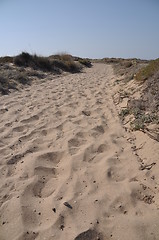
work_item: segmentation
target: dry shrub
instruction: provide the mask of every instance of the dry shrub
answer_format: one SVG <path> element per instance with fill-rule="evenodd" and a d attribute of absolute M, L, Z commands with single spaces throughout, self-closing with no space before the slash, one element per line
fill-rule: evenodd
<path fill-rule="evenodd" d="M 91 61 L 87 59 L 78 58 L 80 59 L 78 60 L 80 64 L 81 64 L 89 68 L 92 67 Z"/>
<path fill-rule="evenodd" d="M 148 65 L 137 72 L 135 77 L 137 81 L 143 82 L 154 75 L 158 70 L 159 72 L 159 57 L 158 59 L 150 61 L 150 63 Z"/>
<path fill-rule="evenodd" d="M 68 54 L 59 54 L 57 55 L 53 55 L 49 57 L 50 60 L 54 66 L 62 70 L 67 72 L 76 73 L 80 72 L 82 68 L 80 64 L 77 62 L 75 62 L 72 56 Z"/>
<path fill-rule="evenodd" d="M 53 67 L 53 66 L 50 61 L 46 57 L 42 57 L 35 55 L 30 55 L 29 53 L 23 52 L 22 53 L 14 58 L 14 64 L 18 66 L 31 67 L 34 69 L 39 69 L 43 71 L 50 71 L 54 70 Z"/>
<path fill-rule="evenodd" d="M 3 57 L 0 57 L 0 64 L 11 63 L 13 63 L 13 57 L 7 56 Z"/>
<path fill-rule="evenodd" d="M 10 91 L 9 89 L 16 89 L 17 85 L 15 81 L 13 80 L 11 80 L 2 76 L 0 76 L 0 91 L 3 95 L 7 95 Z"/>
<path fill-rule="evenodd" d="M 34 69 L 38 69 L 44 71 L 52 72 L 56 72 L 60 73 L 60 70 L 73 73 L 78 72 L 80 72 L 81 68 L 79 65 L 80 64 L 75 63 L 72 56 L 67 54 L 57 55 L 50 56 L 49 58 L 35 55 L 30 55 L 29 53 L 23 52 L 19 55 L 14 58 L 14 63 L 18 66 L 30 67 Z"/>

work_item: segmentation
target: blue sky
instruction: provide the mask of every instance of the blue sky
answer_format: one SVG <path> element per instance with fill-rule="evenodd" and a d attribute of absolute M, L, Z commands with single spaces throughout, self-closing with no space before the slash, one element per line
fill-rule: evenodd
<path fill-rule="evenodd" d="M 20 53 L 24 51 L 41 55 L 47 56 L 55 53 L 66 52 L 77 56 L 94 58 L 113 57 L 119 57 L 128 58 L 135 57 L 145 59 L 154 59 L 159 57 L 159 0 L 0 0 L 0 56 L 10 55 L 12 56 Z"/>

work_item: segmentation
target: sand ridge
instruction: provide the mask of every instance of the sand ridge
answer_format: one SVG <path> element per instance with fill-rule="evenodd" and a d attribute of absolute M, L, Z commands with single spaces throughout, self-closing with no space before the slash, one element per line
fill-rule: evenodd
<path fill-rule="evenodd" d="M 80 74 L 67 75 L 33 84 L 19 92 L 14 92 L 7 96 L 2 96 L 0 103 L 0 130 L 1 134 L 0 145 L 0 154 L 1 158 L 0 167 L 0 239 L 29 240 L 55 239 L 62 240 L 102 239 L 143 240 L 159 239 L 158 220 L 158 194 L 155 184 L 146 180 L 150 170 L 142 171 L 140 167 L 140 160 L 134 150 L 133 134 L 126 132 L 121 124 L 112 96 L 113 85 L 115 77 L 111 65 L 95 64 L 92 68 L 86 69 Z"/>

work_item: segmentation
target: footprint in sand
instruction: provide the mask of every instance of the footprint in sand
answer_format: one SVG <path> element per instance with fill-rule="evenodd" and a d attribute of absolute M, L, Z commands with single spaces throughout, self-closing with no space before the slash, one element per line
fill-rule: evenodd
<path fill-rule="evenodd" d="M 47 136 L 48 133 L 46 129 L 45 129 L 41 131 L 41 133 L 43 136 Z"/>
<path fill-rule="evenodd" d="M 61 151 L 54 152 L 50 151 L 52 152 L 47 152 L 42 154 L 37 157 L 37 161 L 39 166 L 43 165 L 49 167 L 47 166 L 51 166 L 52 167 L 54 163 L 54 166 L 58 164 L 62 158 L 63 157 L 63 153 L 62 151 L 60 152 Z"/>
<path fill-rule="evenodd" d="M 101 125 L 97 125 L 99 126 L 94 127 L 92 130 L 93 133 L 91 134 L 94 138 L 99 137 L 99 136 L 104 134 L 105 132 L 104 127 Z"/>
<path fill-rule="evenodd" d="M 98 240 L 102 239 L 101 240 L 103 239 L 102 234 L 97 232 L 97 231 L 93 229 L 90 229 L 86 231 L 79 234 L 74 240 L 85 240 L 90 239 L 91 240 L 95 240 L 100 239 Z"/>
<path fill-rule="evenodd" d="M 47 180 L 52 177 L 55 176 L 56 170 L 55 168 L 50 168 L 42 166 L 39 166 L 34 169 L 34 174 L 38 176 L 39 179 Z"/>
<path fill-rule="evenodd" d="M 52 182 L 54 178 L 55 179 L 57 175 L 57 169 L 55 166 L 59 163 L 62 158 L 63 154 L 62 152 L 48 152 L 38 156 L 35 161 L 34 175 L 37 176 L 37 181 L 33 184 L 31 184 L 32 191 L 34 196 L 36 197 L 43 198 L 50 196 L 54 191 L 54 186 L 52 189 L 49 184 L 50 179 Z"/>
<path fill-rule="evenodd" d="M 33 225 L 34 227 L 38 225 L 39 218 L 38 218 L 39 216 L 38 215 L 31 206 L 27 205 L 25 205 L 27 206 L 23 205 L 23 200 L 22 202 L 21 209 L 21 213 L 22 221 L 25 227 L 26 225 L 28 229 L 33 229 Z M 28 238 L 30 240 L 35 238 Z M 29 237 L 29 233 L 27 236 Z M 24 235 L 26 236 L 25 233 Z"/>
<path fill-rule="evenodd" d="M 75 136 L 75 138 L 70 139 L 68 142 L 68 150 L 71 156 L 72 155 L 73 155 L 77 153 L 80 147 L 86 143 L 86 140 L 81 138 L 82 137 Z"/>
<path fill-rule="evenodd" d="M 109 146 L 108 144 L 103 144 L 99 145 L 99 146 L 97 150 L 97 153 L 103 153 L 108 150 Z"/>
<path fill-rule="evenodd" d="M 109 168 L 108 167 L 107 174 L 107 179 L 113 181 L 117 182 L 121 182 L 121 181 L 125 180 L 125 176 L 121 174 L 119 167 L 118 168 L 114 166 L 113 166 Z"/>
<path fill-rule="evenodd" d="M 27 126 L 17 126 L 19 127 L 15 127 L 12 129 L 14 133 L 15 132 L 20 133 L 25 131 L 27 128 Z"/>
<path fill-rule="evenodd" d="M 102 145 L 101 143 L 98 147 L 98 145 L 94 145 L 94 144 L 90 146 L 85 149 L 84 154 L 83 161 L 88 162 L 92 162 L 96 156 L 97 156 L 102 153 L 103 153 L 108 150 L 108 145 L 104 143 Z"/>
<path fill-rule="evenodd" d="M 55 190 L 54 186 L 49 184 L 49 182 L 50 178 L 53 182 L 53 178 L 56 178 L 56 174 L 53 174 L 49 175 L 46 176 L 45 174 L 44 176 L 40 178 L 38 175 L 38 179 L 39 178 L 32 188 L 33 196 L 35 197 L 42 198 L 46 198 L 50 196 Z"/>
<path fill-rule="evenodd" d="M 37 115 L 35 115 L 30 117 L 26 119 L 24 119 L 20 122 L 22 123 L 31 123 L 35 121 L 39 120 L 39 116 Z"/>
<path fill-rule="evenodd" d="M 27 155 L 31 154 L 37 151 L 37 147 L 32 144 L 32 146 L 28 146 L 27 150 L 26 148 L 24 152 L 13 155 L 7 162 L 7 165 L 14 165 L 21 161 L 21 159 L 22 159 Z"/>

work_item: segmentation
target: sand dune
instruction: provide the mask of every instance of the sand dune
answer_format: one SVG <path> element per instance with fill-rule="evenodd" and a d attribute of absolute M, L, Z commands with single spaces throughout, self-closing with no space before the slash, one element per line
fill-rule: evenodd
<path fill-rule="evenodd" d="M 94 64 L 93 68 L 87 69 L 82 73 L 62 76 L 34 84 L 18 92 L 14 92 L 7 96 L 0 96 L 0 160 L 0 240 L 30 240 L 34 239 L 42 240 L 46 239 L 69 240 L 95 239 L 106 240 L 155 240 L 159 239 L 159 208 L 157 152 L 154 156 L 152 147 L 155 143 L 151 140 L 148 152 L 152 151 L 154 166 L 150 169 L 141 169 L 141 159 L 137 153 L 136 147 L 141 144 L 142 137 L 134 140 L 135 135 L 124 129 L 120 122 L 117 110 L 112 97 L 114 89 L 114 83 L 115 77 L 111 66 L 103 64 Z M 145 158 L 144 148 L 140 150 Z"/>

